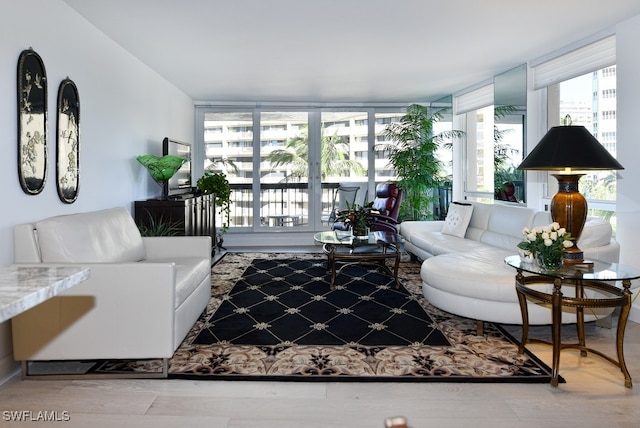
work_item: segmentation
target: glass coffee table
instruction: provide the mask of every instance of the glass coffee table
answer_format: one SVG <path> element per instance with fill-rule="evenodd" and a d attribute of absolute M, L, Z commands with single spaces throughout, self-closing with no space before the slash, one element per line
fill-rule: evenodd
<path fill-rule="evenodd" d="M 328 255 L 328 268 L 331 275 L 330 288 L 334 288 L 336 275 L 346 266 L 357 264 L 373 264 L 388 272 L 394 279 L 397 288 L 399 288 L 398 271 L 400 260 L 400 249 L 403 239 L 400 235 L 389 232 L 370 232 L 367 236 L 359 237 L 354 236 L 348 231 L 325 231 L 314 234 L 314 241 L 322 244 L 324 252 Z M 393 260 L 393 269 L 387 267 L 387 260 Z"/>
<path fill-rule="evenodd" d="M 623 353 L 624 333 L 632 303 L 630 287 L 632 280 L 640 278 L 640 270 L 619 264 L 596 261 L 581 265 L 567 264 L 556 270 L 546 270 L 533 263 L 522 262 L 519 255 L 506 257 L 505 263 L 516 269 L 515 284 L 523 319 L 521 344 L 518 351 L 523 354 L 528 338 L 528 315 L 527 298 L 550 305 L 552 314 L 552 342 L 534 339 L 528 341 L 552 344 L 552 375 L 551 384 L 557 387 L 560 351 L 566 349 L 579 349 L 581 356 L 586 356 L 588 352 L 598 355 L 619 368 L 624 375 L 626 387 L 632 388 L 632 381 L 626 366 Z M 584 326 L 584 308 L 615 308 L 620 307 L 616 338 L 616 346 L 617 360 L 586 346 Z M 578 343 L 561 343 L 562 307 L 575 307 Z M 548 292 L 543 291 L 534 284 L 552 284 L 553 288 Z M 621 286 L 617 285 L 617 281 L 621 281 Z"/>

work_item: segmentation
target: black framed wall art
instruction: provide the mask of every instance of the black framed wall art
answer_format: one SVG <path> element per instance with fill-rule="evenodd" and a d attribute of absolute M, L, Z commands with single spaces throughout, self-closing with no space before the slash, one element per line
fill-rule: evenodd
<path fill-rule="evenodd" d="M 56 144 L 57 158 L 56 170 L 58 195 L 63 202 L 72 203 L 77 199 L 79 187 L 79 164 L 80 118 L 80 105 L 77 87 L 73 81 L 68 78 L 61 82 L 58 92 L 57 105 L 57 140 Z"/>
<path fill-rule="evenodd" d="M 45 67 L 41 58 L 33 49 L 23 50 L 19 57 L 17 71 L 18 109 L 18 171 L 20 184 L 26 194 L 39 194 L 43 189 L 46 181 L 47 167 L 47 81 Z"/>

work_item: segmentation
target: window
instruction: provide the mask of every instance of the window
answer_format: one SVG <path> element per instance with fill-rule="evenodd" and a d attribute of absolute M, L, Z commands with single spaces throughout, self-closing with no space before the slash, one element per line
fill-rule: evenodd
<path fill-rule="evenodd" d="M 360 202 L 367 201 L 376 182 L 395 178 L 394 172 L 389 169 L 388 160 L 382 152 L 374 151 L 373 146 L 382 139 L 381 135 L 388 123 L 400 119 L 403 109 L 395 107 L 388 109 L 373 107 L 355 109 L 322 107 L 323 108 L 289 106 L 274 110 L 257 106 L 228 108 L 203 106 L 196 109 L 199 120 L 203 121 L 198 127 L 204 148 L 203 170 L 225 173 L 232 187 L 230 232 L 257 229 L 272 231 L 271 226 L 305 228 L 312 227 L 322 211 L 329 208 L 334 188 L 340 183 L 358 183 L 362 188 L 357 197 Z M 322 146 L 336 149 L 326 151 L 336 159 L 327 159 L 320 148 Z M 370 171 L 370 159 L 375 161 L 376 172 Z M 285 152 L 295 153 L 294 158 L 288 160 Z M 368 136 L 375 127 L 375 136 Z"/>
<path fill-rule="evenodd" d="M 465 191 L 470 192 L 488 192 L 493 193 L 494 183 L 494 109 L 492 105 L 475 110 L 470 111 L 466 113 L 466 139 L 465 150 L 466 170 Z"/>
<path fill-rule="evenodd" d="M 568 114 L 572 124 L 585 126 L 612 155 L 616 157 L 616 66 L 611 66 L 561 82 L 548 88 L 549 98 L 548 110 L 550 114 L 549 119 L 549 127 L 561 125 Z M 590 210 L 589 214 L 615 221 L 616 171 L 586 171 L 585 176 L 579 181 L 579 190 L 587 198 Z M 549 196 L 554 194 L 557 189 L 557 182 L 552 176 L 548 181 L 548 190 Z M 592 95 L 594 89 L 598 96 L 594 99 Z"/>

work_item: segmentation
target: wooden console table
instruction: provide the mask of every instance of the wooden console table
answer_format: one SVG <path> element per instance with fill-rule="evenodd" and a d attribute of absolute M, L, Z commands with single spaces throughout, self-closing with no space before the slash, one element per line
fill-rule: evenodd
<path fill-rule="evenodd" d="M 134 202 L 134 217 L 136 224 L 150 226 L 154 222 L 169 222 L 177 227 L 176 234 L 183 236 L 212 236 L 212 255 L 215 251 L 216 245 L 215 198 L 214 194 L 194 196 L 190 194 L 183 197 L 174 199 L 152 199 Z"/>
<path fill-rule="evenodd" d="M 583 269 L 570 264 L 562 266 L 556 270 L 546 270 L 533 263 L 525 263 L 521 261 L 519 255 L 506 257 L 505 263 L 517 270 L 515 285 L 523 318 L 521 343 L 518 352 L 523 353 L 527 342 L 529 330 L 527 297 L 551 305 L 552 321 L 552 342 L 534 339 L 528 341 L 552 344 L 552 386 L 558 386 L 560 351 L 566 349 L 579 349 L 581 356 L 587 356 L 587 352 L 598 355 L 620 369 L 624 376 L 626 387 L 632 388 L 632 380 L 625 363 L 623 349 L 625 328 L 632 303 L 630 290 L 631 280 L 640 278 L 640 270 L 618 264 L 595 261 L 590 269 Z M 584 308 L 616 308 L 620 308 L 616 337 L 616 346 L 617 360 L 597 350 L 587 347 L 585 341 Z M 561 343 L 562 307 L 575 308 L 578 343 Z M 532 287 L 533 284 L 553 284 L 552 292 L 543 291 L 538 287 Z M 615 285 L 616 281 L 622 281 L 622 287 Z M 572 289 L 573 293 L 563 293 Z M 591 291 L 591 296 L 586 292 Z"/>
<path fill-rule="evenodd" d="M 19 314 L 61 293 L 85 280 L 89 277 L 89 268 L 71 267 L 45 267 L 13 265 L 9 267 L 0 268 L 0 323 L 10 319 Z"/>

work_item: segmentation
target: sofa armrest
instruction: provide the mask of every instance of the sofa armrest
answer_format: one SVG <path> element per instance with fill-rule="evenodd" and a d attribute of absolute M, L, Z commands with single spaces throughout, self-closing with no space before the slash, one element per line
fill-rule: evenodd
<path fill-rule="evenodd" d="M 146 259 L 159 259 L 175 257 L 189 257 L 210 258 L 212 251 L 212 241 L 210 236 L 173 236 L 171 237 L 143 237 L 146 254 Z"/>
<path fill-rule="evenodd" d="M 169 358 L 174 351 L 175 285 L 175 264 L 168 263 L 84 263 L 91 270 L 88 280 L 12 319 L 14 354 L 16 360 L 53 360 L 119 358 Z M 32 266 L 47 266 L 47 264 L 28 264 Z"/>
<path fill-rule="evenodd" d="M 585 259 L 589 259 L 612 263 L 618 263 L 620 254 L 620 246 L 618 242 L 612 239 L 609 244 L 601 246 L 592 247 L 588 248 L 584 248 L 580 247 L 581 250 L 583 250 Z"/>

